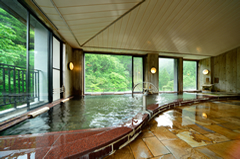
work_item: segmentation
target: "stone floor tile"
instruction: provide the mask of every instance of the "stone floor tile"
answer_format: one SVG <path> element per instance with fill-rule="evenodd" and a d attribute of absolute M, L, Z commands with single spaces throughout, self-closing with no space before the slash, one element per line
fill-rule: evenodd
<path fill-rule="evenodd" d="M 239 133 L 240 133 L 240 130 L 233 130 L 234 132 Z"/>
<path fill-rule="evenodd" d="M 171 154 L 167 154 L 166 155 L 158 156 L 150 159 L 175 159 L 175 157 Z"/>
<path fill-rule="evenodd" d="M 203 146 L 208 144 L 212 144 L 212 140 L 205 136 L 193 130 L 188 130 L 190 131 L 184 131 L 177 134 L 178 137 L 182 140 L 189 144 L 190 146 L 195 147 Z"/>
<path fill-rule="evenodd" d="M 137 159 L 146 158 L 150 158 L 154 156 L 152 154 L 146 145 L 143 141 L 143 140 L 138 138 L 136 139 L 132 142 L 130 144 L 131 149 L 135 158 Z"/>
<path fill-rule="evenodd" d="M 217 123 L 217 124 L 221 123 L 225 123 L 229 121 L 223 120 L 226 118 L 213 118 L 211 119 Z"/>
<path fill-rule="evenodd" d="M 155 136 L 154 135 L 151 131 L 145 131 L 147 132 L 143 132 L 142 135 L 143 138 Z"/>
<path fill-rule="evenodd" d="M 208 133 L 210 134 L 205 134 L 203 135 L 207 137 L 213 141 L 213 143 L 215 143 L 227 141 L 231 140 L 229 139 L 223 135 L 216 133 Z"/>
<path fill-rule="evenodd" d="M 177 136 L 175 135 L 166 128 L 162 127 L 157 127 L 159 128 L 156 128 L 152 131 L 155 136 L 159 139 L 161 140 L 165 140 L 177 138 Z"/>
<path fill-rule="evenodd" d="M 201 153 L 195 150 L 189 145 L 185 142 L 180 139 L 174 139 L 172 140 L 163 140 L 162 142 L 170 151 L 174 156 L 176 158 L 183 158 L 185 159 L 189 158 L 196 159 L 208 158 L 208 157 Z"/>
<path fill-rule="evenodd" d="M 152 153 L 154 156 L 158 156 L 170 153 L 162 143 L 154 136 L 154 137 L 143 138 L 144 143 L 145 142 L 149 149 Z"/>
<path fill-rule="evenodd" d="M 210 126 L 205 126 L 205 127 L 214 131 L 225 136 L 230 139 L 240 139 L 240 134 L 237 133 L 230 130 L 226 128 L 224 128 L 218 125 L 208 125 Z"/>
<path fill-rule="evenodd" d="M 115 153 L 111 155 L 104 158 L 105 159 L 135 159 L 133 155 L 134 154 L 120 153 L 117 151 Z"/>
<path fill-rule="evenodd" d="M 210 158 L 218 159 L 222 159 L 222 157 L 221 157 L 217 154 L 214 152 L 210 150 L 206 147 L 205 146 L 203 147 L 198 147 L 194 149 L 202 153 L 206 156 Z"/>
<path fill-rule="evenodd" d="M 210 130 L 205 128 L 204 130 L 204 127 L 197 125 L 193 124 L 195 125 L 188 125 L 188 127 L 202 134 L 206 134 L 213 131 Z"/>
<path fill-rule="evenodd" d="M 239 158 L 240 153 L 239 155 L 240 149 L 239 151 L 240 145 L 239 140 L 237 143 L 237 139 L 236 141 L 230 141 L 214 144 L 206 146 L 207 148 L 220 156 L 224 158 Z"/>
<path fill-rule="evenodd" d="M 240 129 L 240 125 L 238 124 L 233 123 L 229 122 L 225 123 L 218 124 L 221 125 L 223 127 L 233 130 Z"/>

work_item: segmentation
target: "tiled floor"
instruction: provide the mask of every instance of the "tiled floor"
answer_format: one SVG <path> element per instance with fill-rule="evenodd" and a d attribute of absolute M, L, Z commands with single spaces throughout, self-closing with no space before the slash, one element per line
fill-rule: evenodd
<path fill-rule="evenodd" d="M 142 158 L 163 159 L 186 158 L 186 159 L 209 158 L 240 158 L 240 100 L 227 100 L 229 101 L 211 102 L 196 104 L 190 106 L 180 107 L 177 109 L 167 111 L 159 115 L 150 121 L 141 134 L 132 142 L 123 148 L 115 152 L 113 155 L 106 157 L 106 159 L 110 159 L 114 158 L 119 159 L 138 159 Z"/>

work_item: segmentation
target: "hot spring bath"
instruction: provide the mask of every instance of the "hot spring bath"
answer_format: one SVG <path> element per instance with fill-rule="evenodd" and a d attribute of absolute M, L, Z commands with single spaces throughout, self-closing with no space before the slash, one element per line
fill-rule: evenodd
<path fill-rule="evenodd" d="M 143 103 L 141 94 L 134 94 L 133 97 L 130 93 L 126 95 L 112 95 L 90 96 L 86 96 L 81 99 L 72 99 L 64 103 L 59 104 L 55 106 L 48 111 L 34 118 L 26 120 L 22 122 L 17 124 L 12 127 L 5 130 L 0 133 L 1 136 L 9 135 L 28 134 L 42 133 L 58 131 L 62 131 L 82 129 L 95 128 L 111 127 L 115 127 L 124 123 L 133 118 L 137 113 L 142 111 Z M 157 104 L 161 105 L 169 103 L 179 99 L 188 100 L 196 98 L 196 94 L 192 94 L 184 93 L 183 95 L 171 94 L 149 95 L 147 97 L 147 104 Z"/>

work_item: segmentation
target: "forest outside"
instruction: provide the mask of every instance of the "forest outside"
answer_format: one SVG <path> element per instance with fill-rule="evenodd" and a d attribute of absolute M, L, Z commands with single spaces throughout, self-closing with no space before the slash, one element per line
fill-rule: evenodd
<path fill-rule="evenodd" d="M 176 79 L 174 79 L 174 59 L 172 58 L 159 58 L 159 91 L 165 92 L 170 91 L 176 91 L 178 90 L 174 90 L 174 80 L 178 80 Z M 183 90 L 196 90 L 196 61 L 183 61 Z"/>
<path fill-rule="evenodd" d="M 170 91 L 174 91 L 174 59 L 170 58 L 159 58 L 159 91 L 165 92 Z"/>
<path fill-rule="evenodd" d="M 109 55 L 97 54 L 87 54 L 89 53 L 85 54 L 85 92 L 120 92 L 131 91 L 132 89 L 132 56 Z"/>
<path fill-rule="evenodd" d="M 196 84 L 197 80 L 196 78 L 197 68 L 197 62 L 195 61 L 183 61 L 183 90 L 196 90 L 197 88 Z"/>
<path fill-rule="evenodd" d="M 26 48 L 26 39 L 27 33 L 26 20 L 19 15 L 9 12 L 0 6 L 0 65 L 0 105 L 5 105 L 0 107 L 0 111 L 7 109 L 12 108 L 14 104 L 2 104 L 5 103 L 11 103 L 14 101 L 15 105 L 19 105 L 25 103 L 25 99 L 18 99 L 16 102 L 16 99 L 11 99 L 11 95 L 23 93 L 26 93 L 26 53 L 27 55 Z M 30 30 L 30 67 L 31 73 L 30 78 L 33 78 L 34 74 L 34 31 L 32 27 Z M 34 88 L 30 87 L 30 92 L 33 92 Z M 30 84 L 33 85 L 33 83 Z"/>

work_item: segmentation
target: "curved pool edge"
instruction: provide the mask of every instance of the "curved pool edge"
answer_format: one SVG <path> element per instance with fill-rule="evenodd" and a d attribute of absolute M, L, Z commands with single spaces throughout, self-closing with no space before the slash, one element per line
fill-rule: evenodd
<path fill-rule="evenodd" d="M 162 105 L 154 104 L 148 105 L 148 110 L 152 112 L 152 115 L 147 114 L 139 113 L 133 118 L 119 127 L 113 127 L 96 129 L 78 130 L 45 133 L 41 134 L 27 135 L 6 136 L 0 137 L 0 142 L 2 145 L 0 148 L 0 157 L 4 152 L 5 158 L 8 152 L 10 157 L 19 156 L 27 154 L 30 155 L 35 155 L 35 158 L 101 158 L 113 154 L 116 150 L 120 149 L 132 141 L 140 134 L 142 130 L 149 121 L 157 115 L 167 110 L 173 109 L 176 107 L 190 105 L 196 103 L 205 102 L 211 100 L 226 100 L 235 98 L 239 98 L 239 96 L 223 97 L 198 96 L 198 98 L 190 100 L 177 100 L 173 102 Z"/>

